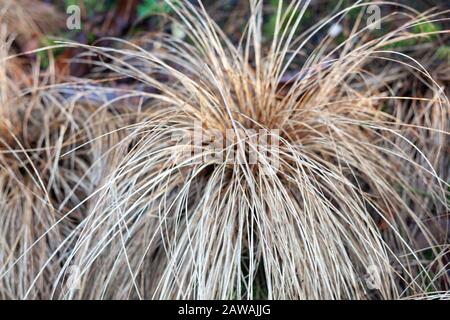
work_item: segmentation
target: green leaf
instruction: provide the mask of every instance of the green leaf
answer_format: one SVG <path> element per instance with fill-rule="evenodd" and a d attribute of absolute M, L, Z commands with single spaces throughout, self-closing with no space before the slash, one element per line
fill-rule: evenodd
<path fill-rule="evenodd" d="M 427 33 L 439 31 L 441 30 L 440 26 L 434 23 L 430 22 L 425 22 L 413 26 L 412 28 L 412 32 L 417 34 L 422 33 Z"/>
<path fill-rule="evenodd" d="M 40 61 L 40 66 L 42 69 L 46 69 L 49 65 L 49 51 L 53 51 L 52 52 L 55 57 L 62 53 L 64 50 L 64 48 L 56 48 L 52 49 L 44 50 L 36 52 L 36 55 Z M 44 47 L 49 46 L 56 45 L 55 41 L 51 39 L 46 37 L 42 37 L 39 41 L 40 41 L 40 47 Z"/>
<path fill-rule="evenodd" d="M 390 50 L 393 49 L 398 49 L 407 48 L 413 46 L 417 44 L 417 39 L 413 38 L 409 38 L 409 39 L 400 40 L 393 43 L 385 46 L 384 49 Z"/>
<path fill-rule="evenodd" d="M 446 60 L 450 59 L 450 46 L 444 45 L 442 46 L 441 46 L 436 50 L 436 54 L 437 58 L 441 59 L 442 60 Z"/>
<path fill-rule="evenodd" d="M 169 4 L 168 4 L 163 0 L 145 0 L 137 7 L 138 16 L 142 18 L 153 14 L 161 14 L 163 13 L 168 14 L 172 12 L 173 10 Z M 173 4 L 176 5 L 178 1 L 174 1 Z"/>
<path fill-rule="evenodd" d="M 430 22 L 425 22 L 413 26 L 411 31 L 415 34 L 431 33 L 436 32 L 441 30 L 440 26 L 434 23 Z M 430 35 L 426 35 L 423 39 L 422 37 L 422 41 L 426 42 L 430 42 L 436 39 L 436 34 L 432 34 Z"/>
<path fill-rule="evenodd" d="M 401 40 L 384 47 L 387 49 L 401 48 L 405 48 L 413 46 L 419 43 L 430 42 L 436 39 L 436 34 L 426 35 L 422 37 L 418 37 Z M 420 34 L 436 32 L 441 30 L 439 25 L 435 23 L 424 21 L 426 22 L 421 22 L 415 25 L 411 29 L 411 34 Z"/>

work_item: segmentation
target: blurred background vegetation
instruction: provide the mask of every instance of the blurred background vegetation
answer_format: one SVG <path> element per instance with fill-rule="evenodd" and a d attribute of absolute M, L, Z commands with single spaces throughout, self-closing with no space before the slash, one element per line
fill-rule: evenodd
<path fill-rule="evenodd" d="M 175 12 L 162 0 L 46 0 L 44 1 L 33 1 L 31 6 L 36 6 L 40 3 L 54 7 L 61 16 L 61 20 L 51 32 L 40 39 L 35 39 L 36 45 L 45 45 L 51 43 L 50 38 L 54 36 L 91 44 L 103 37 L 110 37 L 129 38 L 138 37 L 144 33 L 149 37 L 153 33 L 159 33 L 163 31 L 168 33 L 177 34 L 176 28 L 169 18 Z M 248 0 L 207 0 L 202 2 L 206 9 L 232 39 L 237 41 L 242 33 L 249 11 Z M 312 0 L 302 19 L 298 32 L 307 29 L 332 12 L 346 7 L 356 2 L 351 0 Z M 277 7 L 280 0 L 264 0 L 265 21 L 263 28 L 263 33 L 265 40 L 270 40 L 273 35 Z M 445 10 L 450 8 L 449 0 L 422 0 L 412 1 L 403 0 L 395 2 L 401 5 L 407 5 L 421 11 L 425 11 L 435 8 L 439 10 Z M 68 30 L 65 25 L 66 10 L 69 5 L 79 5 L 81 10 L 82 26 L 81 30 Z M 336 43 L 342 42 L 359 13 L 359 8 L 349 12 L 335 31 L 338 31 L 334 39 Z M 412 31 L 415 32 L 429 31 L 442 29 L 444 27 L 439 23 L 430 23 Z M 442 47 L 436 48 L 440 56 L 447 56 L 450 50 L 443 42 Z M 382 16 L 396 10 L 396 6 L 382 6 Z M 400 47 L 414 45 L 414 39 L 397 45 Z M 322 36 L 318 34 L 312 41 L 312 46 Z M 284 11 L 289 1 L 283 1 Z M 388 29 L 390 26 L 383 26 L 382 31 Z M 198 0 L 190 0 L 194 5 Z"/>

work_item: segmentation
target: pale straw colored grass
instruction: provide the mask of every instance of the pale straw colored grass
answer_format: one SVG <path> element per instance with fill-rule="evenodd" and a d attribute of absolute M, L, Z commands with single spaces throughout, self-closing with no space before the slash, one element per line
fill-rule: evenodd
<path fill-rule="evenodd" d="M 97 159 L 108 159 L 95 174 L 102 176 L 94 182 L 81 174 L 74 178 L 85 190 L 70 206 L 63 219 L 54 219 L 34 232 L 43 236 L 24 241 L 14 263 L 11 259 L 0 271 L 0 281 L 9 282 L 8 296 L 32 299 L 37 291 L 47 298 L 122 299 L 137 298 L 170 299 L 193 298 L 198 299 L 235 298 L 304 299 L 431 298 L 448 296 L 440 284 L 449 281 L 445 256 L 448 252 L 448 228 L 429 225 L 437 216 L 449 212 L 446 199 L 448 185 L 435 170 L 443 156 L 448 134 L 448 98 L 420 62 L 385 46 L 390 43 L 413 36 L 404 32 L 418 21 L 413 11 L 404 10 L 411 18 L 402 27 L 379 38 L 371 38 L 361 14 L 349 38 L 338 48 L 331 50 L 326 40 L 307 56 L 302 68 L 290 83 L 280 88 L 281 80 L 293 63 L 305 53 L 305 46 L 314 33 L 328 26 L 333 19 L 329 17 L 298 37 L 294 33 L 302 16 L 283 15 L 280 6 L 274 38 L 266 51 L 262 46 L 262 2 L 250 0 L 251 11 L 245 35 L 238 46 L 231 43 L 202 7 L 183 2 L 173 7 L 190 40 L 184 41 L 167 37 L 147 50 L 118 39 L 116 47 L 84 46 L 92 57 L 101 56 L 97 66 L 110 69 L 113 74 L 134 78 L 152 90 L 129 92 L 128 96 L 140 96 L 146 104 L 130 105 L 130 100 L 118 98 L 130 111 L 121 115 L 126 119 L 120 129 L 101 127 L 82 142 L 77 140 L 51 159 L 74 159 L 83 148 L 99 150 L 86 165 L 94 167 Z M 200 121 L 202 131 L 213 130 L 226 139 L 226 130 L 232 130 L 237 137 L 234 146 L 224 149 L 226 158 L 218 161 L 211 158 L 211 150 L 202 144 L 191 156 L 189 140 Z M 387 60 L 411 71 L 407 77 L 419 77 L 433 93 L 430 97 L 399 96 L 392 85 L 405 76 L 394 68 L 375 73 L 369 68 L 373 62 Z M 405 100 L 426 105 L 424 120 L 405 121 Z M 262 129 L 279 140 L 279 150 L 267 148 L 251 137 L 252 129 Z M 31 275 L 23 263 L 38 247 L 45 251 Z M 74 290 L 67 286 L 67 271 L 74 266 L 80 269 L 79 287 Z M 367 269 L 379 270 L 378 290 L 370 290 L 365 279 Z M 64 227 L 67 217 L 81 210 L 83 218 L 76 226 Z M 252 165 L 245 156 L 257 150 L 263 160 Z M 307 3 L 292 0 L 289 5 L 303 13 Z M 427 15 L 430 20 L 448 19 L 448 12 Z M 17 292 L 12 280 L 26 276 L 27 280 Z M 2 247 L 21 237 L 14 234 L 3 241 Z M 66 202 L 72 193 L 63 193 L 56 203 Z M 87 133 L 97 124 L 82 121 Z M 52 287 L 43 291 L 39 289 L 50 278 Z M 388 15 L 381 23 L 398 19 L 398 15 Z M 13 229 L 2 216 L 3 230 Z M 107 140 L 119 132 L 125 133 L 122 138 Z M 426 258 L 424 252 L 428 247 L 433 258 Z M 42 185 L 42 191 L 51 190 L 53 186 Z M 393 107 L 391 114 L 383 110 L 385 106 Z M 47 240 L 55 238 L 55 245 L 49 246 Z M 231 158 L 231 150 L 242 156 Z M 58 169 L 50 169 L 50 175 L 58 174 Z M 60 227 L 67 231 L 53 235 Z M 68 46 L 82 46 L 74 43 L 63 43 Z M 335 17 L 348 13 L 349 7 Z"/>

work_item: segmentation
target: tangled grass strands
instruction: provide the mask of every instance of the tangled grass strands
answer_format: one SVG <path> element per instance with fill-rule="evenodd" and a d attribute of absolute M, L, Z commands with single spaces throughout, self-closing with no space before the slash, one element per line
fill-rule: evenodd
<path fill-rule="evenodd" d="M 438 241 L 423 222 L 437 208 L 447 208 L 445 197 L 447 183 L 438 177 L 425 153 L 404 136 L 403 123 L 381 110 L 381 99 L 394 102 L 404 99 L 381 86 L 376 93 L 366 85 L 364 66 L 381 54 L 396 54 L 389 50 L 381 50 L 396 34 L 351 46 L 348 40 L 339 56 L 323 67 L 319 55 L 309 62 L 308 70 L 316 70 L 300 77 L 280 96 L 278 83 L 294 57 L 286 58 L 291 49 L 294 33 L 278 35 L 282 18 L 278 21 L 271 53 L 266 60 L 261 51 L 261 2 L 253 1 L 246 37 L 240 47 L 234 47 L 204 11 L 186 2 L 174 7 L 192 40 L 193 46 L 176 40 L 161 45 L 161 52 L 149 52 L 132 45 L 124 49 L 88 47 L 94 54 L 101 55 L 113 71 L 139 80 L 158 91 L 142 113 L 141 128 L 130 132 L 134 139 L 127 154 L 110 176 L 83 224 L 82 232 L 71 254 L 71 263 L 81 267 L 81 288 L 71 297 L 98 298 L 253 298 L 255 290 L 262 290 L 268 298 L 366 298 L 371 297 L 360 276 L 369 265 L 381 270 L 379 295 L 383 298 L 398 298 L 429 291 L 429 267 L 421 259 L 409 226 L 413 223 L 436 254 L 438 263 L 448 246 Z M 190 146 L 197 121 L 204 135 L 213 130 L 226 141 L 227 130 L 233 132 L 235 140 L 218 150 L 225 158 L 215 159 L 211 150 L 202 145 Z M 389 60 L 413 67 L 428 82 L 439 98 L 431 100 L 435 106 L 447 112 L 448 101 L 426 70 L 416 61 L 402 62 L 398 56 Z M 254 129 L 260 129 L 277 138 L 280 144 L 277 152 L 253 139 Z M 421 194 L 411 189 L 420 180 L 429 187 L 431 200 L 423 203 Z M 254 151 L 262 158 L 258 165 L 250 164 L 247 156 Z M 441 126 L 429 128 L 447 134 L 446 127 Z M 164 74 L 170 81 L 158 81 L 156 74 Z M 294 29 L 299 20 L 290 19 Z M 394 38 L 398 42 L 404 35 Z"/>
<path fill-rule="evenodd" d="M 50 297 L 55 274 L 59 273 L 72 243 L 64 241 L 84 218 L 82 202 L 87 196 L 93 193 L 97 184 L 101 184 L 102 174 L 108 168 L 105 161 L 96 165 L 95 161 L 105 154 L 105 146 L 114 145 L 121 135 L 114 132 L 108 136 L 106 145 L 92 140 L 107 131 L 112 131 L 119 122 L 111 111 L 105 109 L 101 110 L 94 105 L 79 102 L 77 98 L 68 99 L 60 94 L 54 87 L 54 69 L 50 66 L 49 75 L 40 72 L 39 68 L 31 66 L 32 74 L 16 74 L 22 70 L 15 63 L 19 57 L 10 51 L 11 38 L 5 25 L 1 25 L 0 32 L 1 131 L 0 142 L 0 234 L 0 299 L 15 299 L 20 298 L 41 299 Z M 61 156 L 76 146 L 77 150 L 66 157 Z M 16 81 L 29 77 L 28 81 Z M 88 139 L 90 143 L 80 147 Z M 60 251 L 54 251 L 59 247 Z"/>

